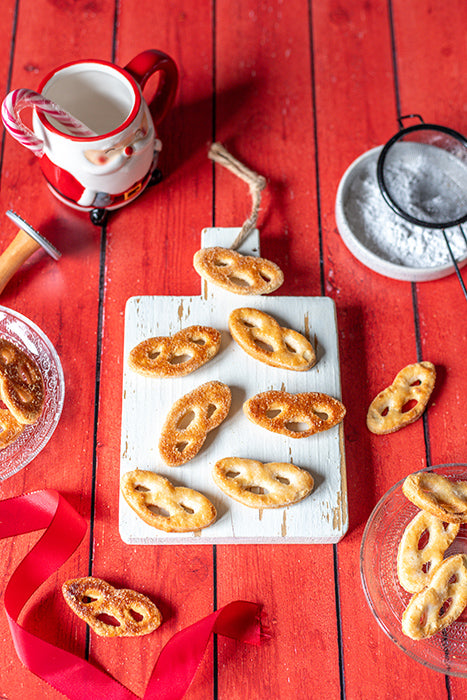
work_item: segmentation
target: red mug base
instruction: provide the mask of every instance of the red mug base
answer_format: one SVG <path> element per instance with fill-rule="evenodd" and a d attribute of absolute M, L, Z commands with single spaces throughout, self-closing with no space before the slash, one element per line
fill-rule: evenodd
<path fill-rule="evenodd" d="M 136 183 L 125 193 L 118 195 L 110 195 L 112 199 L 109 204 L 104 206 L 100 205 L 93 205 L 83 206 L 68 197 L 62 193 L 46 178 L 47 185 L 52 194 L 60 201 L 66 205 L 76 210 L 89 212 L 95 209 L 113 210 L 118 209 L 134 201 L 146 189 L 153 171 L 151 168 L 146 176 L 140 181 Z"/>

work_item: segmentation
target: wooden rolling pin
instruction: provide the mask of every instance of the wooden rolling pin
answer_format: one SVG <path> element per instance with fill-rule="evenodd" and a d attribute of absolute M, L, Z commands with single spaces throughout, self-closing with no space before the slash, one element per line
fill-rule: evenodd
<path fill-rule="evenodd" d="M 0 295 L 13 275 L 32 254 L 40 248 L 43 248 L 54 260 L 58 260 L 61 256 L 60 252 L 46 239 L 31 226 L 13 211 L 9 210 L 5 214 L 19 226 L 19 231 L 13 240 L 0 256 Z"/>

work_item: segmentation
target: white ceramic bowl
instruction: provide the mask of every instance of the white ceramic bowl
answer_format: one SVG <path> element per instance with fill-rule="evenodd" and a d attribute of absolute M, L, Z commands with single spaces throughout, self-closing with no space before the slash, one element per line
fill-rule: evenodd
<path fill-rule="evenodd" d="M 455 270 L 446 247 L 445 251 L 447 262 L 440 264 L 433 263 L 429 266 L 416 266 L 408 263 L 404 265 L 404 255 L 399 255 L 397 250 L 391 251 L 383 250 L 378 241 L 377 236 L 372 242 L 371 235 L 371 227 L 365 227 L 355 214 L 351 215 L 350 208 L 350 198 L 359 187 L 360 179 L 374 163 L 375 179 L 374 186 L 376 190 L 376 164 L 383 146 L 372 149 L 363 154 L 354 161 L 345 172 L 338 186 L 335 208 L 335 215 L 338 230 L 346 246 L 355 257 L 367 267 L 380 274 L 390 278 L 412 282 L 419 282 L 439 279 L 452 274 Z M 390 220 L 396 220 L 408 228 L 414 228 L 394 213 L 383 199 L 382 194 L 378 193 L 381 198 L 381 209 L 387 208 L 386 214 Z M 459 268 L 467 263 L 467 250 L 457 260 Z M 427 236 L 442 236 L 441 231 L 426 232 Z M 381 235 L 381 228 L 375 218 L 375 229 Z M 362 192 L 363 200 L 366 193 Z M 455 234 L 459 235 L 457 228 Z M 431 238 L 427 242 L 435 240 Z"/>

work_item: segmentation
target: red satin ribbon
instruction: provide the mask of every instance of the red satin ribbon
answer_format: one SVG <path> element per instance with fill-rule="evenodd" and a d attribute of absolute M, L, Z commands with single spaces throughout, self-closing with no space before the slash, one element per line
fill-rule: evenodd
<path fill-rule="evenodd" d="M 86 522 L 57 491 L 43 490 L 0 502 L 0 539 L 43 529 L 47 530 L 16 569 L 6 587 L 4 599 L 5 608 L 16 651 L 23 664 L 31 671 L 72 700 L 137 700 L 137 696 L 115 680 L 86 661 L 35 636 L 18 624 L 17 620 L 25 604 L 37 588 L 70 557 L 82 540 L 86 531 Z M 259 605 L 246 601 L 234 601 L 174 635 L 162 650 L 156 663 L 143 700 L 181 700 L 186 692 L 201 661 L 212 633 L 215 632 L 251 644 L 259 645 L 264 635 L 261 630 Z"/>

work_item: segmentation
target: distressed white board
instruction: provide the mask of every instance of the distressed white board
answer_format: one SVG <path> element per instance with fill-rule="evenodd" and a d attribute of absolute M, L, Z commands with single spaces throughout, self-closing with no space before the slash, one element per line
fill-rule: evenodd
<path fill-rule="evenodd" d="M 121 474 L 137 468 L 154 471 L 165 476 L 176 485 L 188 486 L 204 493 L 215 505 L 219 517 L 213 525 L 197 533 L 164 533 L 144 523 L 120 496 L 119 521 L 121 538 L 128 544 L 227 543 L 336 543 L 347 532 L 348 522 L 343 424 L 308 438 L 294 439 L 272 433 L 251 423 L 242 412 L 243 401 L 257 393 L 273 389 L 291 392 L 319 391 L 341 399 L 337 327 L 334 301 L 325 297 L 290 297 L 272 296 L 247 296 L 232 294 L 202 281 L 202 295 L 193 297 L 153 296 L 131 297 L 126 303 L 121 446 Z M 232 456 L 266 461 L 290 462 L 310 471 L 316 481 L 313 493 L 300 503 L 285 508 L 256 510 L 248 508 L 224 495 L 213 482 L 211 472 L 216 460 Z M 227 419 L 208 436 L 203 448 L 193 460 L 179 467 L 166 466 L 159 455 L 158 444 L 161 428 L 167 413 L 175 401 L 201 384 L 217 379 L 228 385 L 232 392 L 232 405 Z M 228 330 L 228 317 L 232 309 L 249 306 L 268 312 L 283 326 L 293 328 L 306 335 L 314 345 L 318 356 L 317 364 L 308 372 L 295 372 L 270 367 L 251 358 L 232 339 Z M 128 369 L 126 360 L 131 349 L 147 337 L 172 335 L 183 328 L 195 324 L 214 326 L 222 333 L 221 349 L 216 357 L 198 370 L 184 377 L 169 379 L 145 378 Z M 230 246 L 240 229 L 217 228 L 203 230 L 202 246 Z M 257 231 L 250 235 L 239 252 L 259 255 L 259 235 Z"/>

